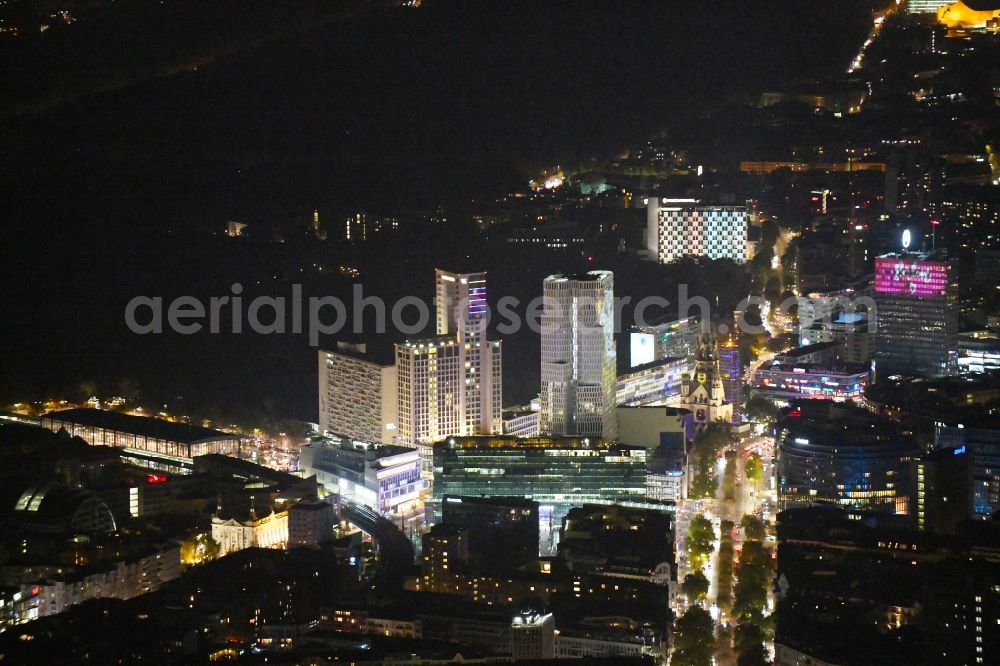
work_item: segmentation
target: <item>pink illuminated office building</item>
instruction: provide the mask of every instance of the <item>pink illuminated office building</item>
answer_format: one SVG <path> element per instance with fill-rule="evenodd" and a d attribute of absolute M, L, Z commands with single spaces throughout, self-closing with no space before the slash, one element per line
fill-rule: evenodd
<path fill-rule="evenodd" d="M 901 253 L 876 257 L 874 295 L 877 307 L 876 316 L 875 355 L 876 371 L 880 377 L 898 373 L 934 377 L 948 376 L 957 373 L 957 341 L 958 315 L 957 288 L 953 267 L 939 255 L 927 253 Z"/>

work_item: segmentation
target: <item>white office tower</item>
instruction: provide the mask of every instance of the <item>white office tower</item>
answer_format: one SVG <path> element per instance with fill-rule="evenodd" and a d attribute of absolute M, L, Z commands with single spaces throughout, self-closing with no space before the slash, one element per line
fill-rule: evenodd
<path fill-rule="evenodd" d="M 381 361 L 367 352 L 366 345 L 338 342 L 336 352 L 320 350 L 318 354 L 319 398 L 319 431 L 373 442 L 392 443 L 396 434 L 397 404 L 395 367 L 390 363 Z"/>
<path fill-rule="evenodd" d="M 541 340 L 541 430 L 547 434 L 589 436 L 614 438 L 617 430 L 615 417 L 616 351 L 614 337 L 615 320 L 613 290 L 613 273 L 609 271 L 593 271 L 576 275 L 554 275 L 545 279 L 543 286 L 543 306 Z"/>
<path fill-rule="evenodd" d="M 460 274 L 436 270 L 437 337 L 396 344 L 396 364 L 398 380 L 398 442 L 418 447 L 426 477 L 432 473 L 432 444 L 453 435 L 461 436 L 498 433 L 502 432 L 502 359 L 501 342 L 487 340 L 486 277 L 484 273 Z"/>
<path fill-rule="evenodd" d="M 659 263 L 671 263 L 687 255 L 719 259 L 729 259 L 740 264 L 745 263 L 747 256 L 747 233 L 749 217 L 746 206 L 702 205 L 697 199 L 667 199 L 652 197 L 647 200 L 647 220 L 646 247 Z"/>
<path fill-rule="evenodd" d="M 438 335 L 457 335 L 462 327 L 473 330 L 477 335 L 480 331 L 482 322 L 488 307 L 486 297 L 486 273 L 461 274 L 435 269 L 436 327 Z"/>

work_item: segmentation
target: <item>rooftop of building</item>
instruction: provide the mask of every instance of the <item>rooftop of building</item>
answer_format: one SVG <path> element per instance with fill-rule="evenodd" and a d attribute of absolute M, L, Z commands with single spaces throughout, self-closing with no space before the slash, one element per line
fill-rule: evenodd
<path fill-rule="evenodd" d="M 376 459 L 414 452 L 416 448 L 402 445 L 374 442 L 352 438 L 344 435 L 331 434 L 326 436 L 321 440 L 308 445 L 319 443 L 349 451 L 356 451 L 360 453 L 372 453 Z"/>
<path fill-rule="evenodd" d="M 617 379 L 621 380 L 635 375 L 667 368 L 678 364 L 685 363 L 686 359 L 679 357 L 668 357 L 631 367 L 625 369 L 617 375 Z"/>
<path fill-rule="evenodd" d="M 946 250 L 942 249 L 932 251 L 930 250 L 908 250 L 885 253 L 876 257 L 876 260 L 883 259 L 894 259 L 910 261 L 925 261 L 942 262 L 946 263 L 949 261 Z"/>
<path fill-rule="evenodd" d="M 1000 10 L 1000 0 L 958 0 L 967 7 L 975 11 L 996 11 Z"/>
<path fill-rule="evenodd" d="M 673 406 L 651 405 L 618 405 L 615 409 L 622 410 L 658 410 L 669 416 L 682 416 L 692 414 L 691 410 L 686 408 Z"/>
<path fill-rule="evenodd" d="M 647 201 L 647 206 L 652 205 L 663 207 L 688 208 L 691 209 L 730 209 L 745 210 L 746 206 L 742 204 L 729 203 L 723 202 L 713 202 L 705 200 L 693 198 L 682 198 L 662 197 L 650 196 Z"/>
<path fill-rule="evenodd" d="M 889 537 L 892 542 L 904 542 L 913 547 L 910 551 L 925 553 L 935 550 L 958 555 L 965 549 L 973 545 L 983 545 L 992 548 L 1000 548 L 1000 524 L 978 521 L 968 525 L 958 534 L 938 534 L 913 530 L 897 517 L 889 515 L 866 514 L 859 521 L 858 514 L 836 504 L 821 504 L 813 506 L 783 510 L 777 516 L 777 526 L 779 538 L 800 539 L 815 543 L 824 541 L 833 547 L 840 548 L 848 544 L 858 547 L 881 548 L 880 542 Z"/>
<path fill-rule="evenodd" d="M 463 526 L 450 523 L 436 523 L 425 533 L 427 536 L 436 537 L 448 538 L 464 534 L 468 534 L 470 528 Z"/>
<path fill-rule="evenodd" d="M 825 299 L 849 296 L 865 291 L 869 290 L 874 276 L 873 273 L 864 273 L 857 276 L 853 276 L 845 274 L 837 276 L 828 276 L 839 282 L 822 290 L 816 290 L 804 295 L 811 299 Z"/>
<path fill-rule="evenodd" d="M 398 347 L 417 349 L 449 347 L 456 347 L 461 344 L 460 340 L 454 335 L 434 335 L 423 338 L 409 339 L 397 344 Z M 499 344 L 495 341 L 490 341 L 491 344 Z"/>
<path fill-rule="evenodd" d="M 870 366 L 863 364 L 847 364 L 785 363 L 776 360 L 761 367 L 759 371 L 769 371 L 786 372 L 794 374 L 817 374 L 847 376 L 866 374 L 870 373 Z"/>
<path fill-rule="evenodd" d="M 328 502 L 323 500 L 318 499 L 316 500 L 305 500 L 294 503 L 289 509 L 290 511 L 299 512 L 317 512 L 332 509 L 332 505 Z"/>
<path fill-rule="evenodd" d="M 616 506 L 586 505 L 572 508 L 564 518 L 560 529 L 559 556 L 573 562 L 574 570 L 591 570 L 603 572 L 652 572 L 660 563 L 672 561 L 672 517 L 668 514 L 654 510 Z"/>
<path fill-rule="evenodd" d="M 538 505 L 537 501 L 525 497 L 507 496 L 463 496 L 447 494 L 443 498 L 443 502 L 447 503 L 495 507 L 533 508 L 537 509 Z"/>
<path fill-rule="evenodd" d="M 0 513 L 12 519 L 15 524 L 22 523 L 38 526 L 51 526 L 52 530 L 44 528 L 44 532 L 58 529 L 81 529 L 78 523 L 87 523 L 89 517 L 100 518 L 93 523 L 99 528 L 103 525 L 113 529 L 114 521 L 110 510 L 94 491 L 83 488 L 70 486 L 52 479 L 48 479 L 20 485 L 8 485 L 5 490 L 0 491 L 3 503 Z"/>
<path fill-rule="evenodd" d="M 821 401 L 803 400 L 784 412 L 778 423 L 778 429 L 782 432 L 781 443 L 782 450 L 790 449 L 808 451 L 833 448 L 843 453 L 850 451 L 880 449 L 906 450 L 917 454 L 917 444 L 897 423 L 856 406 Z"/>
<path fill-rule="evenodd" d="M 524 416 L 529 416 L 538 413 L 538 411 L 533 409 L 530 405 L 523 405 L 519 406 L 504 408 L 502 412 L 502 417 L 504 420 L 508 420 Z"/>
<path fill-rule="evenodd" d="M 194 457 L 194 469 L 196 473 L 213 473 L 240 478 L 250 482 L 262 482 L 284 488 L 315 485 L 315 480 L 305 479 L 296 475 L 254 463 L 250 461 L 220 454 L 208 454 Z"/>
<path fill-rule="evenodd" d="M 434 448 L 446 448 L 469 449 L 481 448 L 488 449 L 593 449 L 597 450 L 626 449 L 644 450 L 644 447 L 621 444 L 597 438 L 570 436 L 552 436 L 520 437 L 513 435 L 482 435 L 480 436 L 456 436 L 434 443 Z"/>
<path fill-rule="evenodd" d="M 1000 344 L 1000 333 L 994 330 L 984 329 L 979 330 L 963 331 L 958 333 L 959 343 L 974 343 L 986 346 Z"/>
<path fill-rule="evenodd" d="M 553 274 L 545 278 L 545 282 L 559 282 L 568 281 L 587 282 L 598 281 L 608 277 L 613 277 L 613 272 L 606 270 L 591 270 L 591 271 L 569 274 Z"/>
<path fill-rule="evenodd" d="M 668 330 L 674 328 L 680 328 L 689 325 L 696 325 L 700 322 L 696 316 L 690 316 L 683 318 L 678 318 L 676 314 L 665 314 L 658 317 L 651 318 L 642 325 L 637 325 L 633 327 L 633 332 L 652 332 L 656 330 Z"/>
<path fill-rule="evenodd" d="M 43 420 L 52 420 L 72 423 L 83 426 L 128 433 L 143 437 L 190 444 L 201 441 L 215 439 L 234 439 L 240 436 L 213 429 L 175 422 L 152 417 L 138 416 L 103 410 L 83 408 L 51 412 L 43 416 Z"/>
<path fill-rule="evenodd" d="M 869 404 L 880 409 L 896 409 L 925 418 L 944 418 L 951 414 L 961 413 L 965 407 L 977 410 L 987 403 L 1000 400 L 1000 370 L 988 373 L 979 373 L 946 378 L 930 379 L 899 375 L 893 375 L 881 378 L 865 390 L 865 399 Z"/>
<path fill-rule="evenodd" d="M 391 366 L 394 362 L 394 350 L 392 342 L 383 337 L 375 340 L 354 339 L 338 341 L 334 350 L 322 350 L 320 353 L 338 355 L 364 361 L 381 366 Z"/>
<path fill-rule="evenodd" d="M 487 276 L 487 271 L 474 271 L 470 270 L 454 271 L 439 268 L 435 268 L 435 276 L 448 276 L 458 278 L 469 278 L 475 280 L 485 280 Z"/>
<path fill-rule="evenodd" d="M 821 319 L 814 320 L 805 330 L 812 330 L 817 331 L 822 330 L 829 324 L 854 325 L 858 331 L 865 332 L 869 323 L 868 312 L 855 312 L 839 311 L 828 322 Z"/>
<path fill-rule="evenodd" d="M 1000 430 L 1000 407 L 996 407 L 985 409 L 981 407 L 966 407 L 948 414 L 938 416 L 940 425 L 948 427 L 970 430 Z"/>
<path fill-rule="evenodd" d="M 817 343 L 798 347 L 782 352 L 775 357 L 778 358 L 784 358 L 795 359 L 817 353 L 836 349 L 844 344 L 840 341 L 830 341 Z"/>

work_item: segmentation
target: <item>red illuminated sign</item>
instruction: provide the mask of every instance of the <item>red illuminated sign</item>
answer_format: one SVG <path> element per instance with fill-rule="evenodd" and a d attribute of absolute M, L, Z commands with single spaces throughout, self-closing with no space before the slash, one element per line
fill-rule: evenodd
<path fill-rule="evenodd" d="M 150 484 L 155 484 L 166 483 L 168 479 L 167 475 L 163 474 L 149 474 L 146 478 L 146 482 Z"/>

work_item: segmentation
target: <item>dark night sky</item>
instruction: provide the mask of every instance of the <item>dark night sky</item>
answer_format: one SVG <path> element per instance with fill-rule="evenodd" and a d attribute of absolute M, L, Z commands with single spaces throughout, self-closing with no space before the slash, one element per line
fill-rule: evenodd
<path fill-rule="evenodd" d="M 291 229 L 317 208 L 329 215 L 355 205 L 396 210 L 463 201 L 520 186 L 533 168 L 594 156 L 606 156 L 683 116 L 727 99 L 742 99 L 764 82 L 839 71 L 851 57 L 868 21 L 867 0 L 753 0 L 740 2 L 430 2 L 418 10 L 373 13 L 286 37 L 174 76 L 140 81 L 116 91 L 67 103 L 43 113 L 0 121 L 0 194 L 3 235 L 0 256 L 4 312 L 0 346 L 1 398 L 33 398 L 90 379 L 107 391 L 123 376 L 136 379 L 150 397 L 185 395 L 187 405 L 271 410 L 278 415 L 314 418 L 314 356 L 302 337 L 252 339 L 245 336 L 136 338 L 122 324 L 123 303 L 137 294 L 219 294 L 231 282 L 251 284 L 269 274 L 280 277 L 260 290 L 285 293 L 299 266 L 344 258 L 344 250 L 298 241 L 294 231 L 285 246 L 228 243 L 206 235 L 228 219 Z M 494 273 L 517 270 L 494 280 L 506 289 L 535 295 L 542 276 L 573 261 L 544 255 L 513 257 L 502 248 L 486 248 L 448 230 L 394 247 L 370 249 L 354 260 L 365 265 L 373 289 L 397 290 L 401 285 L 430 297 L 433 265 L 449 266 L 448 247 Z M 537 383 L 537 342 L 523 335 L 507 345 L 508 402 L 527 399 Z M 163 38 L 184 45 L 184 24 L 165 24 Z M 312 280 L 318 294 L 346 286 Z"/>

